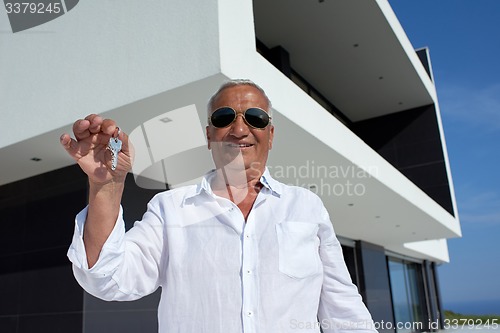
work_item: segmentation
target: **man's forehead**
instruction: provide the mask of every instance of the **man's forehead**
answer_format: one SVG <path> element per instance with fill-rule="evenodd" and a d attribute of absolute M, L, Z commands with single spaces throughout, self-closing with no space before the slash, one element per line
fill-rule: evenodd
<path fill-rule="evenodd" d="M 264 97 L 261 91 L 255 87 L 254 87 L 250 85 L 235 85 L 237 86 L 233 86 L 227 87 L 220 92 L 218 97 L 220 98 L 224 96 L 245 95 L 255 95 L 264 98 Z"/>
<path fill-rule="evenodd" d="M 240 85 L 228 87 L 221 91 L 215 100 L 215 106 L 231 106 L 226 103 L 245 103 L 250 102 L 260 104 L 254 106 L 259 106 L 263 107 L 267 106 L 267 102 L 264 96 L 261 91 L 254 87 L 249 85 Z"/>

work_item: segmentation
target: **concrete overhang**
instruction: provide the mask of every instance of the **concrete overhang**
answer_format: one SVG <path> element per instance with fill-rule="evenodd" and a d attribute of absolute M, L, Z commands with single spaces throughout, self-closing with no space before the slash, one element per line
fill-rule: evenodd
<path fill-rule="evenodd" d="M 269 48 L 280 45 L 289 52 L 291 66 L 314 87 L 352 121 L 357 121 L 431 104 L 435 102 L 435 90 L 431 80 L 426 72 L 390 6 L 386 0 L 344 0 L 324 1 L 254 0 L 254 9 L 256 36 Z"/>

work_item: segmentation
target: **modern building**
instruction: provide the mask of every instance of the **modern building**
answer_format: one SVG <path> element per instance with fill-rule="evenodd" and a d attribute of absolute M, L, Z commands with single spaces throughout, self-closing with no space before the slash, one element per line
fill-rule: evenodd
<path fill-rule="evenodd" d="M 461 231 L 428 49 L 414 50 L 387 0 L 320 0 L 316 1 L 264 0 L 126 1 L 91 0 L 81 2 L 56 19 L 23 32 L 12 33 L 7 14 L 0 10 L 0 113 L 0 161 L 0 331 L 5 333 L 38 332 L 155 332 L 158 293 L 132 303 L 105 303 L 87 294 L 75 283 L 66 252 L 72 236 L 74 215 L 86 205 L 87 179 L 59 145 L 59 135 L 70 131 L 72 122 L 94 112 L 116 120 L 122 129 L 137 136 L 141 164 L 129 180 L 123 204 L 128 227 L 143 214 L 147 202 L 157 191 L 194 180 L 212 167 L 204 136 L 207 99 L 228 78 L 250 78 L 264 88 L 272 101 L 275 139 L 269 165 L 271 173 L 282 182 L 307 187 L 322 197 L 343 247 L 347 266 L 381 332 L 435 331 L 442 323 L 443 317 L 436 266 L 449 261 L 446 239 L 461 236 Z"/>

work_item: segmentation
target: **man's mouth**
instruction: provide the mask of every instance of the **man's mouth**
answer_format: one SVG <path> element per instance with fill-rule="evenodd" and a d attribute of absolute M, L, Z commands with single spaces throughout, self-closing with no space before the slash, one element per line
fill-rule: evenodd
<path fill-rule="evenodd" d="M 243 149 L 248 148 L 253 146 L 253 144 L 245 143 L 228 143 L 227 145 L 231 148 L 239 149 Z"/>

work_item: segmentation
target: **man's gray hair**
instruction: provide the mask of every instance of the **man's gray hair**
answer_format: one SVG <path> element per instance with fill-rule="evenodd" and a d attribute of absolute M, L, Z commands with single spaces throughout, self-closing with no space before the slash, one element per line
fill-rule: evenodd
<path fill-rule="evenodd" d="M 272 105 L 270 100 L 263 89 L 258 85 L 252 81 L 248 79 L 233 79 L 228 81 L 221 85 L 221 86 L 209 100 L 208 103 L 208 113 L 210 114 L 213 110 L 214 104 L 217 98 L 223 90 L 236 86 L 240 86 L 244 85 L 253 87 L 260 91 L 266 100 L 267 104 L 267 110 L 270 116 L 271 114 L 271 109 Z"/>

